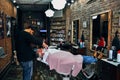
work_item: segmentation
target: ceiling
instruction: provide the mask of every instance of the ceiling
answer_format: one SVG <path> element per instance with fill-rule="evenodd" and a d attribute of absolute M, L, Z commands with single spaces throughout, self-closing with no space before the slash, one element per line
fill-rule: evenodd
<path fill-rule="evenodd" d="M 53 0 L 16 0 L 17 3 L 22 4 L 46 4 L 50 2 L 51 1 Z"/>
<path fill-rule="evenodd" d="M 30 11 L 44 11 L 48 9 L 49 5 L 49 3 L 53 0 L 16 0 L 16 3 L 13 3 L 17 6 L 18 5 L 21 10 L 25 10 L 25 11 L 29 10 Z M 13 2 L 15 0 L 10 0 Z"/>
<path fill-rule="evenodd" d="M 44 11 L 48 9 L 49 7 L 52 8 L 52 5 L 49 5 L 52 0 L 16 0 L 16 3 L 12 3 L 16 6 L 18 5 L 21 10 L 28 11 Z M 66 0 L 67 2 L 71 2 L 73 0 Z M 11 0 L 12 2 L 15 0 Z"/>

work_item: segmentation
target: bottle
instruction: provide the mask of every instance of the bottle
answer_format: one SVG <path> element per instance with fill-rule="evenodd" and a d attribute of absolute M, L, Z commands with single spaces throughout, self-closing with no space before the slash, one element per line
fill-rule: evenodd
<path fill-rule="evenodd" d="M 117 62 L 119 62 L 120 64 L 120 49 L 117 54 Z"/>
<path fill-rule="evenodd" d="M 80 42 L 80 48 L 83 48 L 83 43 L 81 39 Z"/>
<path fill-rule="evenodd" d="M 82 45 L 84 49 L 85 45 L 85 42 L 81 43 L 84 45 Z"/>
<path fill-rule="evenodd" d="M 111 59 L 112 61 L 113 57 L 113 50 L 109 50 L 109 59 Z"/>
<path fill-rule="evenodd" d="M 113 54 L 113 60 L 115 61 L 117 58 L 117 54 L 116 47 L 114 46 L 112 46 Z"/>

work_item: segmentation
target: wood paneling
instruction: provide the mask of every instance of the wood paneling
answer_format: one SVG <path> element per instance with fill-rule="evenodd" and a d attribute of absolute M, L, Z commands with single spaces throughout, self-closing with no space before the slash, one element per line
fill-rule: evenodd
<path fill-rule="evenodd" d="M 1 10 L 6 14 L 12 17 L 16 18 L 16 9 L 12 3 L 11 4 L 10 0 L 0 0 L 0 10 Z"/>
<path fill-rule="evenodd" d="M 0 73 L 3 71 L 10 62 L 12 60 L 10 60 L 12 55 L 10 54 L 6 54 L 5 58 L 0 58 Z"/>
<path fill-rule="evenodd" d="M 16 16 L 17 12 L 15 7 L 14 7 L 10 1 L 11 0 L 0 0 L 0 11 L 3 11 L 4 13 L 3 20 L 4 24 L 3 22 L 4 32 L 4 38 L 2 39 L 0 39 L 0 47 L 3 47 L 4 48 L 5 56 L 6 57 L 1 58 L 0 56 L 0 73 L 4 70 L 11 61 L 12 60 L 11 56 L 12 58 L 12 44 L 11 37 L 9 37 L 7 36 L 7 32 L 6 28 L 7 30 L 6 26 L 7 28 L 6 22 L 7 24 L 6 19 L 7 14 L 8 16 L 16 18 Z"/>
<path fill-rule="evenodd" d="M 3 47 L 5 50 L 5 39 L 0 39 L 0 47 Z"/>
<path fill-rule="evenodd" d="M 6 38 L 5 41 L 6 46 L 5 44 L 6 51 L 6 54 L 12 54 L 12 49 L 11 38 Z"/>

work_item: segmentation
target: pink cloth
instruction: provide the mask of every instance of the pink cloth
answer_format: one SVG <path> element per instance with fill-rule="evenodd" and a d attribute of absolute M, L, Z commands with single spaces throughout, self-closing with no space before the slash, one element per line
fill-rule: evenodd
<path fill-rule="evenodd" d="M 61 74 L 69 75 L 70 74 L 74 64 L 74 68 L 72 72 L 72 76 L 74 76 L 74 77 L 78 75 L 78 74 L 82 68 L 83 57 L 80 55 L 74 55 L 69 52 L 65 51 L 58 51 L 60 52 L 56 52 L 55 54 L 49 54 L 46 61 L 47 61 L 48 65 L 49 63 L 50 70 L 55 69 L 56 71 L 57 72 Z"/>

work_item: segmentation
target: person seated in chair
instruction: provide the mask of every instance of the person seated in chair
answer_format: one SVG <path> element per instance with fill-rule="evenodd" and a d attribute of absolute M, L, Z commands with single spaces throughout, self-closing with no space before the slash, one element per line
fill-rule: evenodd
<path fill-rule="evenodd" d="M 105 47 L 106 43 L 104 37 L 100 37 L 99 42 L 98 40 L 98 44 L 97 51 L 103 51 Z"/>

